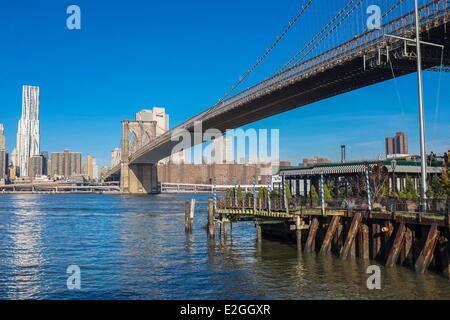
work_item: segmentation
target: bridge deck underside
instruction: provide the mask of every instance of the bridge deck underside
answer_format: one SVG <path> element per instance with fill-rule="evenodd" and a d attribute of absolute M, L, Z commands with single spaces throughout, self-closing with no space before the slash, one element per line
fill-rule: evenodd
<path fill-rule="evenodd" d="M 203 131 L 213 127 L 223 132 L 296 108 L 381 82 L 392 79 L 392 72 L 389 66 L 364 69 L 364 56 L 377 55 L 377 49 L 370 52 L 361 52 L 361 55 L 350 59 L 346 59 L 341 63 L 296 82 L 273 91 L 269 94 L 254 99 L 235 108 L 225 110 L 203 121 L 202 125 Z M 131 157 L 131 163 L 154 163 L 170 155 L 172 150 L 176 143 L 164 137 L 144 147 Z M 431 28 L 422 34 L 422 40 L 440 44 L 445 46 L 444 59 L 444 64 L 450 64 L 450 53 L 448 49 L 449 41 L 446 34 L 449 22 Z M 396 59 L 391 55 L 391 61 L 395 69 L 395 76 L 401 76 L 415 72 L 416 68 L 416 58 L 407 59 L 403 58 Z M 437 52 L 424 45 L 423 52 L 425 69 L 434 67 L 440 64 L 440 48 Z M 193 127 L 189 127 L 189 131 L 193 131 Z"/>

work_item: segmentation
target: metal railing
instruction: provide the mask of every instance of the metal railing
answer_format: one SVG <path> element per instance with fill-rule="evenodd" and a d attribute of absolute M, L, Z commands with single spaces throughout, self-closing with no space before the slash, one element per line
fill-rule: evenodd
<path fill-rule="evenodd" d="M 322 203 L 320 199 L 316 199 L 301 197 L 294 197 L 288 200 L 288 208 L 287 210 L 284 198 L 279 196 L 271 197 L 257 197 L 255 201 L 251 195 L 239 198 L 227 197 L 218 198 L 217 207 L 220 209 L 234 209 L 243 210 L 266 211 L 299 212 L 310 209 L 322 210 Z M 392 213 L 418 213 L 438 215 L 449 215 L 450 211 L 450 199 L 434 200 L 428 200 L 426 209 L 422 211 L 420 199 L 398 199 L 385 197 L 372 202 L 371 212 Z M 347 211 L 358 210 L 369 211 L 369 206 L 367 198 L 345 198 L 333 199 L 324 201 L 324 208 L 326 211 L 335 210 L 343 210 Z"/>

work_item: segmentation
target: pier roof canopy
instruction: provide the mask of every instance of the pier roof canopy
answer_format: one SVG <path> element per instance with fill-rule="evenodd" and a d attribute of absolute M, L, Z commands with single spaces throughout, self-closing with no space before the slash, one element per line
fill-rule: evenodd
<path fill-rule="evenodd" d="M 392 160 L 372 160 L 370 161 L 358 161 L 341 163 L 321 164 L 291 167 L 280 167 L 279 174 L 288 177 L 301 177 L 318 176 L 322 174 L 327 175 L 351 175 L 365 172 L 367 165 L 371 172 L 375 167 L 379 166 L 388 172 L 393 172 Z M 420 161 L 410 160 L 396 160 L 395 165 L 395 172 L 414 175 L 421 173 Z M 427 166 L 427 172 L 437 174 L 441 173 L 443 168 L 442 162 L 436 161 Z"/>

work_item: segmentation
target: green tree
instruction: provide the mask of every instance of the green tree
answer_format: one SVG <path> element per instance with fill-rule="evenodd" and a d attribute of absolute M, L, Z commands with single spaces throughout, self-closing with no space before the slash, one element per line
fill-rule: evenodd
<path fill-rule="evenodd" d="M 324 184 L 324 196 L 325 200 L 332 200 L 333 198 L 333 196 L 327 184 Z"/>
<path fill-rule="evenodd" d="M 286 197 L 289 202 L 292 198 L 291 188 L 289 183 L 288 182 L 285 186 Z"/>
<path fill-rule="evenodd" d="M 443 187 L 444 184 L 442 179 L 437 175 L 433 177 L 429 187 L 428 194 L 429 198 L 436 199 L 445 199 L 446 197 L 446 193 Z"/>
<path fill-rule="evenodd" d="M 319 198 L 318 194 L 314 185 L 311 185 L 310 191 L 309 193 L 309 197 L 308 197 L 310 201 L 311 201 L 313 205 L 318 205 L 318 202 Z"/>
<path fill-rule="evenodd" d="M 258 193 L 259 193 L 259 197 L 262 198 L 267 198 L 268 196 L 268 190 L 264 187 L 260 187 Z"/>
<path fill-rule="evenodd" d="M 405 197 L 408 199 L 415 199 L 419 198 L 419 196 L 414 184 L 413 180 L 408 176 L 406 176 L 405 183 Z"/>
<path fill-rule="evenodd" d="M 226 193 L 226 199 L 230 199 L 233 198 L 233 192 L 232 188 L 227 188 Z"/>
<path fill-rule="evenodd" d="M 238 200 L 242 200 L 243 196 L 242 189 L 240 185 L 237 187 L 236 194 Z"/>
<path fill-rule="evenodd" d="M 448 167 L 446 166 L 441 177 L 443 191 L 447 198 L 449 198 L 450 196 L 450 173 Z"/>

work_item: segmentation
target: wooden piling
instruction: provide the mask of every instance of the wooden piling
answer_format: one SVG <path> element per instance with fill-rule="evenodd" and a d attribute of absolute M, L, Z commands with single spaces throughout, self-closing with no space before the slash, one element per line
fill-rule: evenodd
<path fill-rule="evenodd" d="M 362 216 L 360 212 L 356 212 L 353 216 L 352 222 L 350 228 L 349 228 L 346 240 L 341 254 L 341 259 L 345 260 L 346 259 L 347 259 L 354 244 L 354 240 L 359 228 L 359 226 L 362 220 Z"/>
<path fill-rule="evenodd" d="M 340 217 L 338 216 L 333 216 L 329 225 L 326 233 L 319 253 L 323 255 L 329 253 L 331 249 L 331 242 L 333 238 L 337 231 L 338 227 L 340 223 Z"/>
<path fill-rule="evenodd" d="M 305 252 L 310 252 L 314 251 L 315 239 L 319 226 L 319 222 L 317 218 L 315 216 L 311 221 L 310 223 L 308 236 L 305 245 L 305 249 L 304 247 Z"/>
<path fill-rule="evenodd" d="M 397 226 L 395 237 L 392 245 L 389 251 L 386 262 L 386 267 L 393 267 L 396 263 L 398 259 L 400 251 L 401 251 L 405 236 L 406 231 L 406 227 L 404 223 L 402 222 Z"/>
<path fill-rule="evenodd" d="M 380 225 L 378 221 L 374 219 L 371 219 L 370 228 L 370 258 L 374 260 L 379 259 L 380 254 L 381 250 L 381 229 Z"/>
<path fill-rule="evenodd" d="M 296 218 L 296 239 L 297 249 L 297 253 L 300 254 L 302 253 L 302 248 L 301 223 L 301 218 L 302 217 L 298 216 Z"/>
<path fill-rule="evenodd" d="M 213 200 L 214 199 L 210 198 L 208 200 L 208 233 L 210 237 L 210 238 L 214 238 L 214 231 L 215 227 L 214 218 L 214 205 Z"/>
<path fill-rule="evenodd" d="M 260 225 L 257 221 L 255 226 L 256 228 L 256 238 L 258 243 L 262 242 L 262 230 L 261 223 Z"/>
<path fill-rule="evenodd" d="M 185 205 L 185 231 L 188 232 L 192 232 L 193 228 L 193 224 L 195 212 L 195 206 L 196 200 L 194 199 L 190 199 L 192 200 L 186 200 Z"/>
<path fill-rule="evenodd" d="M 342 221 L 342 219 L 340 219 L 340 220 L 337 227 L 336 233 L 335 233 L 332 247 L 332 251 L 337 254 L 339 254 L 344 243 L 343 236 L 343 231 L 344 227 Z"/>
<path fill-rule="evenodd" d="M 362 222 L 361 222 L 358 233 L 358 257 L 365 260 L 369 260 L 369 227 L 366 223 Z"/>
<path fill-rule="evenodd" d="M 404 266 L 414 267 L 413 256 L 413 242 L 414 234 L 412 229 L 408 226 L 406 226 L 404 238 L 404 242 L 403 244 L 400 259 L 400 263 Z"/>
<path fill-rule="evenodd" d="M 450 244 L 449 239 L 443 236 L 442 235 L 439 239 L 437 251 L 439 264 L 438 267 L 439 271 L 442 275 L 448 279 L 450 279 Z"/>
<path fill-rule="evenodd" d="M 423 248 L 415 264 L 415 268 L 416 272 L 420 273 L 424 273 L 427 269 L 433 257 L 435 248 L 438 240 L 439 233 L 438 228 L 436 223 L 433 223 L 430 228 Z"/>
<path fill-rule="evenodd" d="M 223 236 L 225 240 L 227 237 L 227 229 L 228 231 L 227 225 L 228 221 L 226 219 L 222 219 L 221 223 L 223 227 Z"/>

